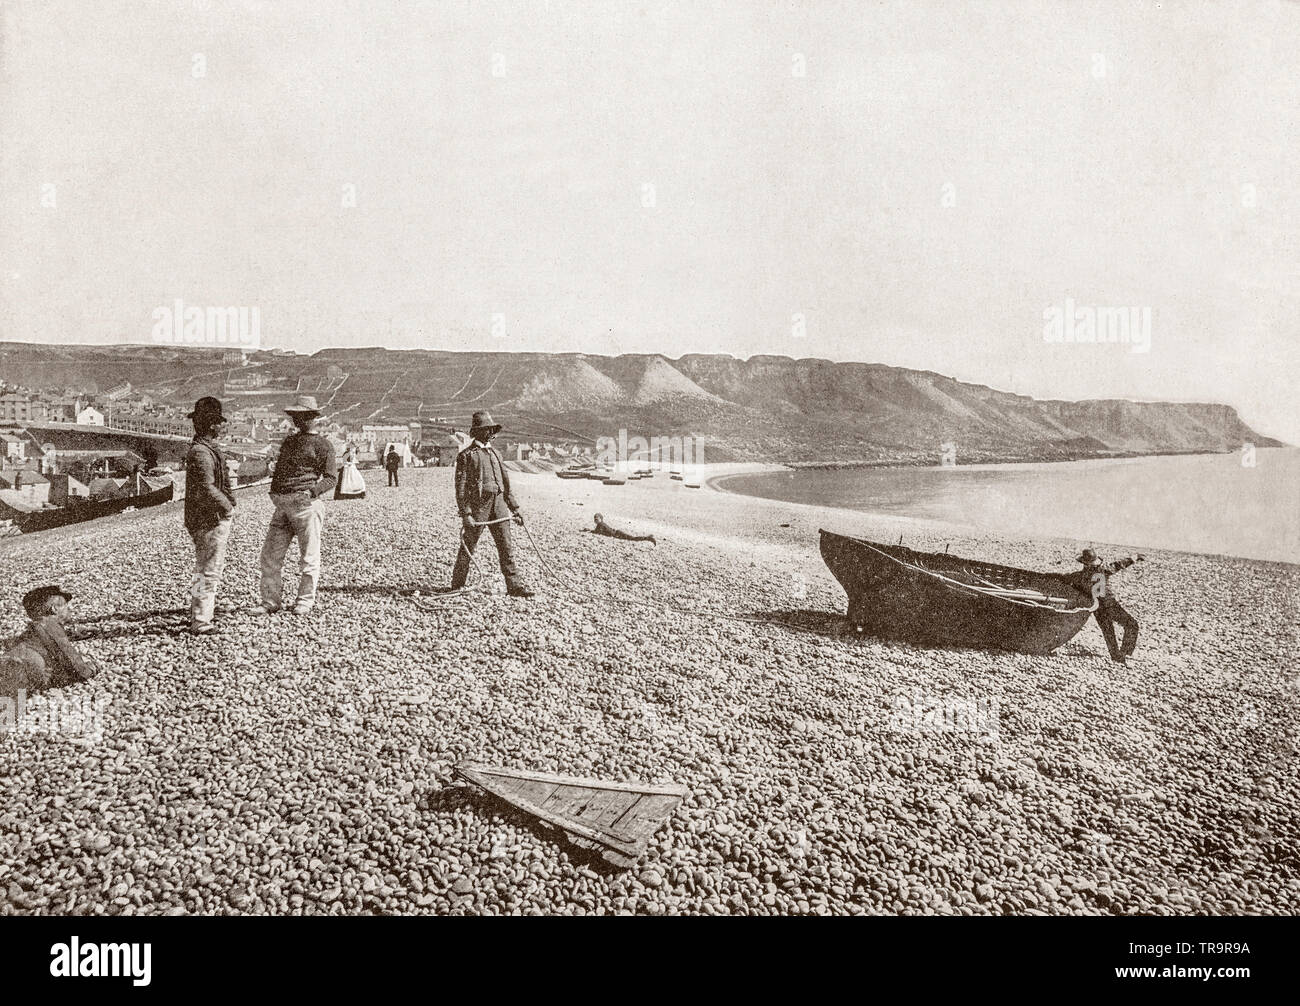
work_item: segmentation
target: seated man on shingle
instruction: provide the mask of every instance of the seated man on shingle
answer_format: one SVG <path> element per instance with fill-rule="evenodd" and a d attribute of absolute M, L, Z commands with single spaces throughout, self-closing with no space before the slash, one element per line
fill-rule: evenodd
<path fill-rule="evenodd" d="M 16 695 L 20 689 L 30 693 L 89 680 L 101 672 L 98 661 L 82 655 L 64 632 L 63 625 L 68 616 L 68 602 L 73 595 L 56 585 L 47 585 L 28 591 L 21 601 L 30 621 L 26 629 L 0 657 L 0 695 Z"/>

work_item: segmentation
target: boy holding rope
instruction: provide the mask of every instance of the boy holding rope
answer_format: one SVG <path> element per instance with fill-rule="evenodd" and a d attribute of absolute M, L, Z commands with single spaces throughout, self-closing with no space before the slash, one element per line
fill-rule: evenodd
<path fill-rule="evenodd" d="M 531 597 L 535 594 L 520 577 L 515 566 L 509 522 L 523 525 L 523 519 L 500 454 L 491 445 L 491 441 L 502 429 L 485 410 L 473 414 L 470 432 L 471 442 L 457 457 L 455 468 L 455 486 L 457 505 L 462 521 L 462 529 L 451 585 L 454 590 L 465 585 L 473 552 L 484 527 L 488 527 L 496 545 L 500 566 L 510 597 Z"/>

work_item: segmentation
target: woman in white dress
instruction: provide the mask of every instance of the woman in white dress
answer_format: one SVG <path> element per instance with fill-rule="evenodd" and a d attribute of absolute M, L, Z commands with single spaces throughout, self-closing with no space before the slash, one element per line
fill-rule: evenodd
<path fill-rule="evenodd" d="M 344 453 L 341 467 L 339 468 L 334 497 L 336 500 L 359 499 L 364 498 L 366 493 L 364 480 L 356 465 L 357 453 L 355 445 L 349 445 Z"/>

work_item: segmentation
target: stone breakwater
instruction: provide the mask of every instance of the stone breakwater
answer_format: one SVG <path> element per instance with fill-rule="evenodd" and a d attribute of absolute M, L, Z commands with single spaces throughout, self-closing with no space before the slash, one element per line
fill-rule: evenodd
<path fill-rule="evenodd" d="M 817 527 L 1033 567 L 1072 557 L 1075 543 L 1018 541 L 920 522 L 747 499 L 656 478 L 621 487 L 517 475 L 531 530 L 570 592 L 548 581 L 524 542 L 521 559 L 541 595 L 531 602 L 505 597 L 490 549 L 479 553 L 493 590 L 420 609 L 394 590 L 445 585 L 457 538 L 448 469 L 404 472 L 400 490 L 374 485 L 365 501 L 327 504 L 323 591 L 310 617 L 227 615 L 220 636 L 194 639 L 181 631 L 191 555 L 177 505 L 3 543 L 6 627 L 20 628 L 17 598 L 31 584 L 58 580 L 76 590 L 74 632 L 111 670 L 78 689 L 104 705 L 100 737 L 48 730 L 0 737 L 0 910 L 11 913 L 1099 914 L 1295 913 L 1300 907 L 1296 604 L 1300 567 L 1159 552 L 1115 585 L 1144 628 L 1137 659 L 1125 668 L 1111 664 L 1094 624 L 1052 657 L 916 648 L 835 634 L 845 598 L 817 556 Z M 548 832 L 451 781 L 451 766 L 465 758 L 544 771 L 686 784 L 691 794 L 659 832 L 636 870 L 614 873 Z M 258 551 L 271 512 L 262 489 L 240 494 L 226 596 L 253 602 Z M 658 548 L 583 535 L 597 509 L 614 525 L 659 536 Z M 758 616 L 765 624 L 719 620 L 681 612 L 672 606 Z M 980 729 L 962 729 L 949 708 L 981 709 Z"/>

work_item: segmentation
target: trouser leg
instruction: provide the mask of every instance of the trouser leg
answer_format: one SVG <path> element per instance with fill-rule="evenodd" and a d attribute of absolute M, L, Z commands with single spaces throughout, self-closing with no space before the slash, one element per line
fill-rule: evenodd
<path fill-rule="evenodd" d="M 461 541 L 457 548 L 457 555 L 453 569 L 451 585 L 453 589 L 463 587 L 467 579 L 472 555 L 482 531 L 482 527 L 475 526 L 470 528 L 462 528 Z"/>
<path fill-rule="evenodd" d="M 304 511 L 300 512 L 295 530 L 299 543 L 300 556 L 298 589 L 296 604 L 301 607 L 311 607 L 314 603 L 320 571 L 320 554 L 323 525 L 323 505 L 319 499 L 314 499 Z"/>
<path fill-rule="evenodd" d="M 292 524 L 281 506 L 276 504 L 260 557 L 260 589 L 262 604 L 268 608 L 281 607 L 283 587 L 282 582 L 284 561 L 288 546 L 294 534 Z"/>
<path fill-rule="evenodd" d="M 1136 646 L 1138 634 L 1138 621 L 1117 602 L 1111 602 L 1110 613 L 1113 620 L 1123 628 L 1123 638 L 1119 650 L 1120 654 L 1126 657 L 1132 654 Z"/>
<path fill-rule="evenodd" d="M 1104 637 L 1112 660 L 1119 660 L 1120 653 L 1117 643 L 1112 619 L 1107 605 L 1103 604 L 1093 613 Z"/>
<path fill-rule="evenodd" d="M 212 621 L 216 596 L 224 569 L 226 548 L 231 528 L 231 520 L 221 520 L 215 527 L 190 532 L 196 551 L 196 568 L 191 587 L 190 619 L 193 626 L 207 625 Z"/>
<path fill-rule="evenodd" d="M 509 590 L 521 586 L 514 560 L 512 539 L 509 522 L 490 525 L 490 530 L 497 548 L 500 568 Z"/>

